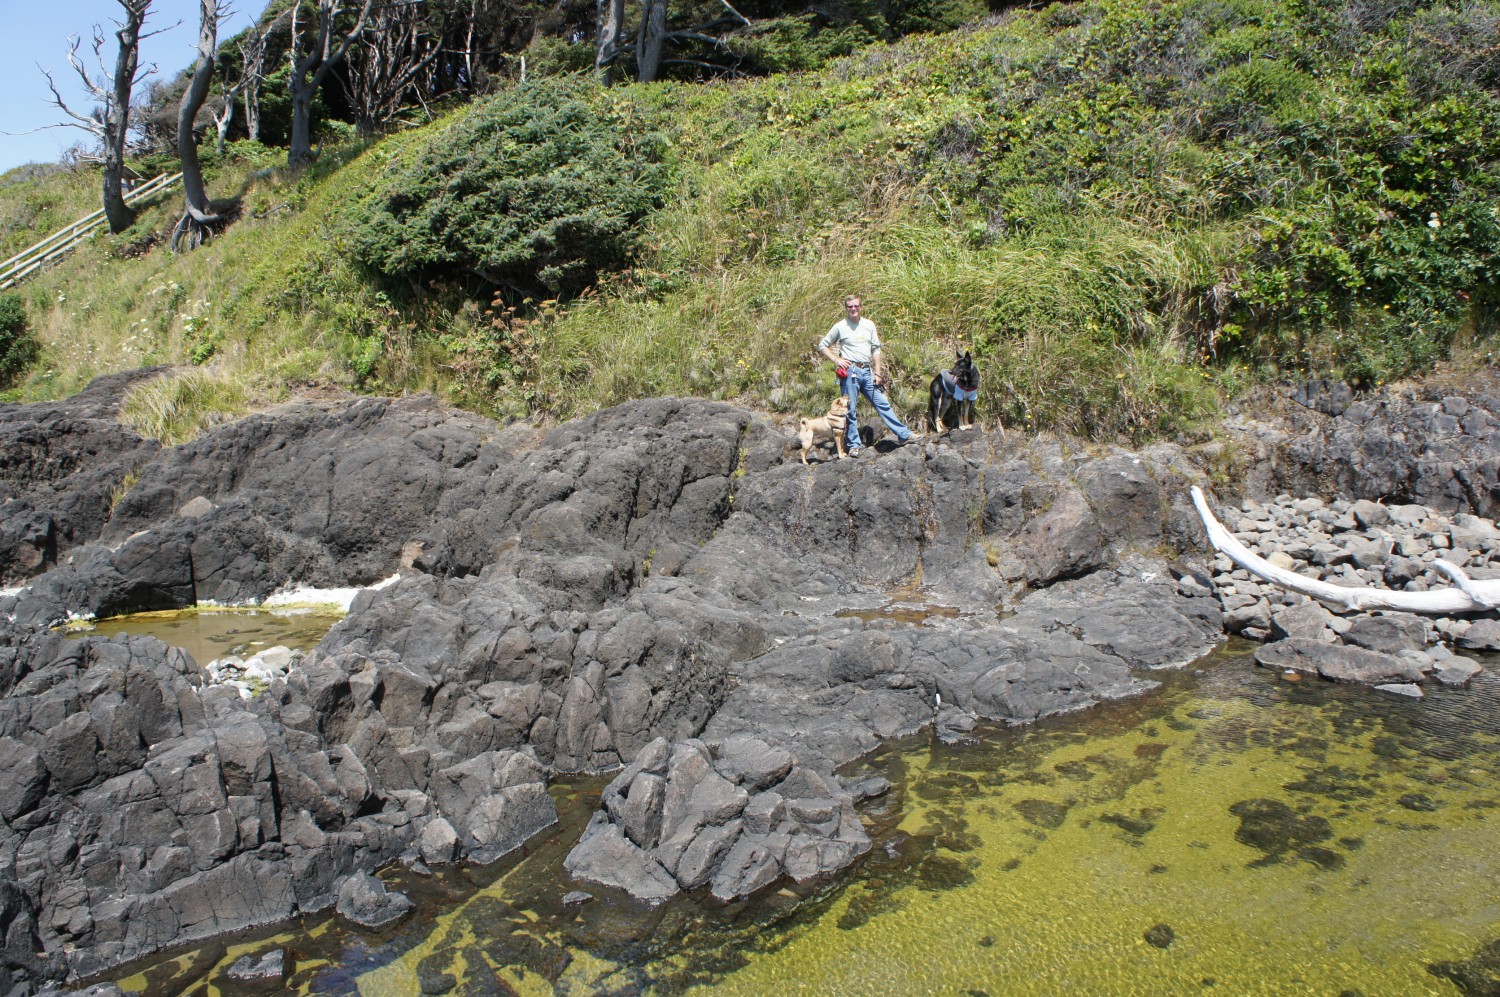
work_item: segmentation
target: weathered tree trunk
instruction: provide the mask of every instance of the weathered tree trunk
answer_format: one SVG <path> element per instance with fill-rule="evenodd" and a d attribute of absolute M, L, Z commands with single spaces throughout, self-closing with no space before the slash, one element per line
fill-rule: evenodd
<path fill-rule="evenodd" d="M 206 101 L 212 79 L 217 45 L 217 28 L 220 15 L 220 0 L 200 0 L 200 26 L 198 52 L 191 79 L 179 107 L 177 143 L 182 172 L 185 197 L 185 210 L 173 233 L 172 249 L 195 248 L 211 234 L 213 224 L 220 220 L 211 208 L 203 180 L 194 129 L 197 116 Z"/>
<path fill-rule="evenodd" d="M 291 87 L 293 113 L 288 158 L 288 165 L 295 170 L 301 168 L 313 160 L 310 132 L 311 104 L 317 85 L 299 85 L 294 81 Z"/>
<path fill-rule="evenodd" d="M 225 93 L 223 107 L 214 116 L 216 135 L 215 146 L 217 155 L 222 156 L 226 140 L 227 133 L 232 123 L 235 101 L 235 92 L 231 90 Z"/>
<path fill-rule="evenodd" d="M 605 82 L 609 82 L 612 75 L 612 61 L 623 46 L 622 37 L 624 32 L 625 0 L 597 0 L 596 71 Z"/>
<path fill-rule="evenodd" d="M 103 133 L 104 159 L 103 182 L 103 206 L 112 234 L 124 231 L 135 221 L 136 213 L 125 201 L 122 187 L 125 143 L 127 135 L 131 93 L 136 80 L 140 32 L 152 0 L 119 0 L 126 16 L 116 35 L 119 45 L 110 99 L 106 102 Z"/>
<path fill-rule="evenodd" d="M 643 0 L 642 21 L 637 41 L 638 78 L 640 82 L 653 82 L 658 76 L 664 39 L 666 34 L 667 0 Z"/>
<path fill-rule="evenodd" d="M 1277 566 L 1250 551 L 1213 516 L 1201 488 L 1192 485 L 1190 494 L 1213 546 L 1238 566 L 1271 583 L 1351 611 L 1390 610 L 1439 615 L 1489 611 L 1500 607 L 1500 579 L 1473 580 L 1456 565 L 1441 559 L 1433 561 L 1433 567 L 1452 581 L 1455 587 L 1417 592 L 1346 586 L 1304 576 Z"/>
<path fill-rule="evenodd" d="M 364 0 L 353 27 L 335 40 L 335 19 L 346 9 L 343 0 L 317 0 L 317 22 L 313 40 L 304 53 L 298 54 L 298 21 L 303 0 L 296 0 L 292 10 L 292 69 L 289 81 L 289 90 L 293 106 L 293 118 L 287 164 L 294 170 L 299 170 L 313 159 L 310 122 L 312 99 L 329 71 L 343 60 L 350 46 L 362 32 L 375 0 Z"/>

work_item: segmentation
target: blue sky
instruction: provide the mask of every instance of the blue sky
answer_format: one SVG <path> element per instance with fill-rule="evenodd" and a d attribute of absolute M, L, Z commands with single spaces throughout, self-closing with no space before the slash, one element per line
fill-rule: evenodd
<path fill-rule="evenodd" d="M 39 65 L 52 73 L 73 109 L 86 113 L 95 105 L 86 98 L 66 57 L 68 35 L 81 35 L 80 53 L 93 70 L 92 26 L 97 23 L 106 30 L 105 60 L 112 70 L 117 47 L 113 34 L 121 10 L 116 0 L 0 0 L 0 95 L 0 133 L 19 133 L 68 120 L 53 104 Z M 168 78 L 191 63 L 195 55 L 199 0 L 154 0 L 145 30 L 169 29 L 143 43 L 141 64 L 157 63 L 160 77 Z M 68 126 L 21 135 L 0 134 L 0 173 L 25 162 L 55 162 L 62 151 L 79 142 L 93 140 L 86 132 Z M 249 24 L 265 7 L 265 0 L 235 0 L 230 18 L 220 26 L 220 38 L 227 38 Z"/>

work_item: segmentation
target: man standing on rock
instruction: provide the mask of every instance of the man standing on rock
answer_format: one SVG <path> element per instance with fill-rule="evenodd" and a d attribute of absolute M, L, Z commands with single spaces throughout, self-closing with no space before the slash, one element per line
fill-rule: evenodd
<path fill-rule="evenodd" d="M 892 408 L 884 392 L 885 383 L 881 370 L 881 345 L 875 324 L 862 316 L 862 301 L 858 295 L 850 295 L 845 300 L 846 318 L 834 324 L 818 345 L 819 351 L 836 365 L 841 391 L 848 399 L 849 405 L 846 431 L 848 455 L 856 458 L 862 453 L 857 416 L 857 400 L 862 393 L 871 403 L 876 412 L 896 437 L 899 445 L 904 445 L 918 436 L 901 421 Z"/>

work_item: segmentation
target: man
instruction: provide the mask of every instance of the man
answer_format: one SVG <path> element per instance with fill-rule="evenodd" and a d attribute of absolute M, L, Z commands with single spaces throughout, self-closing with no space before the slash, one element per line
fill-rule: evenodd
<path fill-rule="evenodd" d="M 848 398 L 849 406 L 846 431 L 848 455 L 856 458 L 862 453 L 857 418 L 857 400 L 861 394 L 868 398 L 879 416 L 895 435 L 900 446 L 917 437 L 895 414 L 884 392 L 885 383 L 881 370 L 881 346 L 876 325 L 862 315 L 862 302 L 859 296 L 851 295 L 845 299 L 846 317 L 834 325 L 818 344 L 819 351 L 836 365 L 842 393 Z"/>

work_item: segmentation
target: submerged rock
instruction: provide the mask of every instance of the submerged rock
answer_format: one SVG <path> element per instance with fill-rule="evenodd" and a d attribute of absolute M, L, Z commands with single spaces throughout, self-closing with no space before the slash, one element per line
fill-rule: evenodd
<path fill-rule="evenodd" d="M 345 878 L 338 887 L 336 909 L 338 913 L 359 926 L 369 928 L 378 928 L 403 918 L 414 906 L 411 900 L 403 893 L 389 891 L 384 883 L 367 873 L 360 872 Z"/>
<path fill-rule="evenodd" d="M 1163 949 L 1169 948 L 1175 940 L 1175 933 L 1169 925 L 1162 923 L 1154 926 L 1146 931 L 1143 936 L 1148 943 L 1156 948 Z"/>
<path fill-rule="evenodd" d="M 1332 837 L 1332 827 L 1326 819 L 1317 815 L 1299 813 L 1283 802 L 1264 798 L 1242 801 L 1231 806 L 1229 812 L 1240 819 L 1240 826 L 1235 833 L 1236 840 L 1262 853 L 1262 858 L 1250 862 L 1252 866 L 1280 860 L 1289 853 L 1298 854 L 1308 846 Z"/>
<path fill-rule="evenodd" d="M 234 962 L 226 972 L 226 976 L 231 980 L 242 984 L 273 986 L 281 984 L 287 975 L 287 958 L 285 950 L 278 948 L 262 954 L 258 957 L 251 955 L 244 956 Z"/>
<path fill-rule="evenodd" d="M 1428 971 L 1431 975 L 1451 981 L 1465 997 L 1489 997 L 1500 992 L 1500 939 L 1480 949 L 1467 960 L 1435 962 L 1428 965 Z"/>

